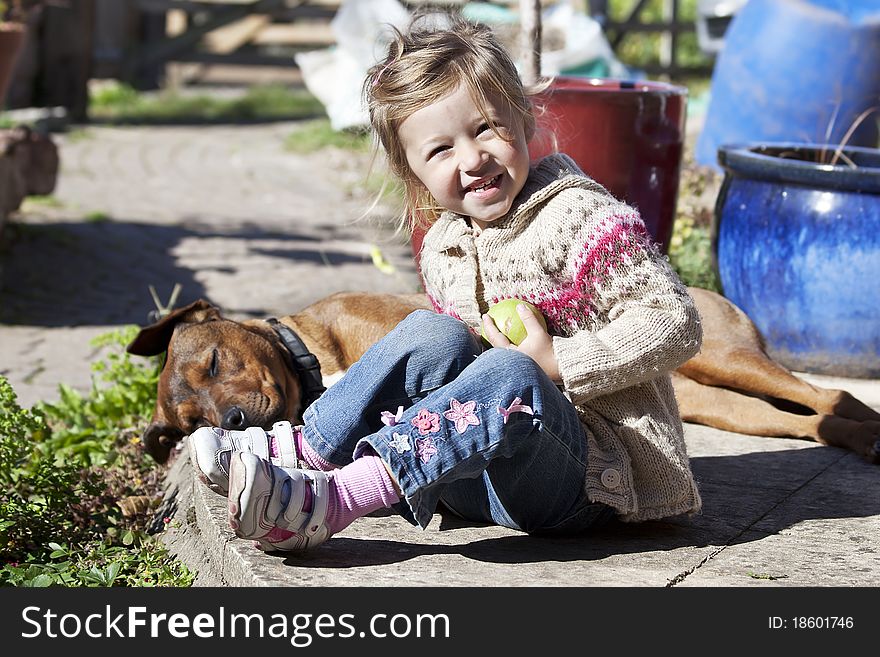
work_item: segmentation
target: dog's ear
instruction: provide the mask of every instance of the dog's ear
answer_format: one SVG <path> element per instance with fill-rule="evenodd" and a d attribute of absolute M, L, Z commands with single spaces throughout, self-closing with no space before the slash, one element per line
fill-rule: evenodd
<path fill-rule="evenodd" d="M 134 355 L 147 356 L 152 356 L 164 353 L 167 349 L 176 325 L 183 323 L 200 323 L 221 318 L 219 309 L 204 299 L 200 299 L 182 308 L 174 310 L 158 321 L 143 328 L 126 348 L 127 352 Z"/>
<path fill-rule="evenodd" d="M 157 463 L 162 464 L 168 460 L 171 451 L 178 442 L 183 438 L 184 434 L 180 429 L 161 422 L 152 422 L 145 431 L 142 438 L 145 450 Z"/>

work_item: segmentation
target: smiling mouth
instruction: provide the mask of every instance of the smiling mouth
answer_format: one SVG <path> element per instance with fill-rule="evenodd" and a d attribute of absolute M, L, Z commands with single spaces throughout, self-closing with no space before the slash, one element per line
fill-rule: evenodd
<path fill-rule="evenodd" d="M 472 185 L 468 186 L 467 191 L 474 192 L 483 192 L 497 185 L 500 180 L 500 174 L 490 178 L 482 181 Z"/>

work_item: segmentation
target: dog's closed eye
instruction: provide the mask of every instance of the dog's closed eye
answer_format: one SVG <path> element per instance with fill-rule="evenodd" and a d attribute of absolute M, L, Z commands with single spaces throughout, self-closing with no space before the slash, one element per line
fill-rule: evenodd
<path fill-rule="evenodd" d="M 219 356 L 218 352 L 215 348 L 212 352 L 212 356 L 210 365 L 209 370 L 209 376 L 213 378 L 217 376 L 219 367 Z"/>

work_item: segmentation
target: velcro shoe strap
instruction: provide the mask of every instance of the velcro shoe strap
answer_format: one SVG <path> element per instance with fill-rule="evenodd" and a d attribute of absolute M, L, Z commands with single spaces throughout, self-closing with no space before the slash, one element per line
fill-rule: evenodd
<path fill-rule="evenodd" d="M 326 472 L 309 470 L 310 471 L 303 471 L 305 475 L 312 479 L 313 490 L 312 503 L 312 510 L 309 519 L 302 531 L 305 536 L 310 537 L 325 529 L 325 522 L 329 505 L 329 477 Z"/>
<path fill-rule="evenodd" d="M 282 509 L 275 522 L 278 527 L 294 532 L 299 532 L 310 516 L 303 510 L 306 488 L 310 483 L 301 470 L 285 471 L 289 491 L 286 503 L 282 502 Z"/>
<path fill-rule="evenodd" d="M 270 461 L 269 439 L 265 431 L 260 427 L 250 427 L 245 430 L 246 439 L 250 442 L 250 451 L 266 461 Z"/>
<path fill-rule="evenodd" d="M 299 456 L 296 451 L 296 447 L 291 423 L 287 421 L 279 421 L 274 424 L 272 432 L 276 439 L 276 444 L 280 454 L 272 460 L 275 464 L 285 468 L 301 468 Z"/>
<path fill-rule="evenodd" d="M 302 470 L 287 471 L 290 482 L 290 498 L 278 520 L 280 525 L 282 519 L 286 525 L 282 527 L 307 537 L 311 537 L 323 529 L 329 505 L 329 476 L 322 471 Z M 302 510 L 306 486 L 310 486 L 312 493 L 312 508 L 309 513 Z"/>

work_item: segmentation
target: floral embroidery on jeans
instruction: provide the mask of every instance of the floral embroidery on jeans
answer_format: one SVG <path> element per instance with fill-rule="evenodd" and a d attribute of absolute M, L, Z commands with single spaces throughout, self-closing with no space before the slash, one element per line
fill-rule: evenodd
<path fill-rule="evenodd" d="M 428 436 L 429 437 L 416 439 L 415 444 L 415 451 L 417 455 L 423 463 L 427 464 L 438 451 L 432 437 Z"/>
<path fill-rule="evenodd" d="M 497 407 L 498 412 L 503 416 L 503 423 L 506 424 L 508 420 L 509 415 L 515 412 L 522 412 L 530 415 L 534 415 L 534 411 L 530 406 L 521 404 L 522 400 L 520 397 L 516 397 L 510 405 L 506 409 L 500 406 Z"/>
<path fill-rule="evenodd" d="M 389 439 L 389 445 L 399 453 L 403 453 L 411 450 L 411 444 L 409 435 L 401 434 L 394 432 L 391 439 Z"/>
<path fill-rule="evenodd" d="M 394 414 L 389 411 L 382 411 L 380 415 L 382 423 L 388 426 L 394 426 L 400 423 L 403 414 L 404 408 L 403 406 L 398 406 L 396 414 Z"/>
<path fill-rule="evenodd" d="M 426 435 L 430 433 L 438 431 L 440 427 L 440 418 L 439 414 L 430 412 L 426 408 L 419 411 L 417 416 L 411 420 L 411 424 L 416 427 L 421 435 Z"/>
<path fill-rule="evenodd" d="M 454 422 L 456 430 L 459 434 L 463 433 L 470 426 L 477 426 L 481 422 L 474 412 L 476 405 L 476 401 L 469 401 L 462 404 L 457 400 L 453 398 L 450 401 L 450 409 L 444 412 L 444 417 L 450 421 Z"/>

